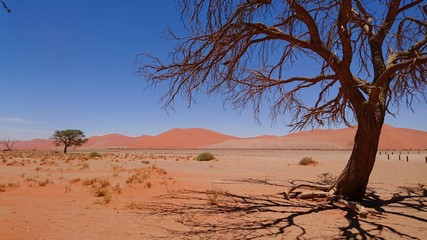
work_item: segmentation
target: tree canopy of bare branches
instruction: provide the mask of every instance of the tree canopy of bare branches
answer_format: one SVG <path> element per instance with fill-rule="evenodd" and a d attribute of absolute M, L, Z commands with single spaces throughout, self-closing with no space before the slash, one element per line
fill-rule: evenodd
<path fill-rule="evenodd" d="M 3 145 L 4 146 L 6 151 L 12 151 L 14 147 L 14 145 L 19 141 L 15 139 L 13 139 L 7 138 L 9 139 L 4 139 L 0 140 L 0 145 Z"/>
<path fill-rule="evenodd" d="M 191 103 L 197 93 L 209 94 L 218 93 L 224 95 L 224 100 L 237 108 L 253 107 L 256 117 L 263 106 L 270 109 L 272 118 L 286 114 L 292 117 L 290 124 L 296 129 L 343 123 L 349 126 L 358 126 L 352 155 L 346 168 L 331 189 L 338 195 L 348 199 L 359 199 L 363 197 L 374 162 L 382 126 L 387 113 L 395 114 L 402 105 L 411 108 L 414 100 L 426 102 L 427 34 L 427 2 L 420 0 L 382 0 L 378 1 L 362 0 L 325 1 L 291 0 L 281 1 L 265 0 L 184 0 L 176 2 L 180 5 L 182 19 L 188 34 L 182 37 L 169 30 L 169 34 L 177 43 L 167 61 L 146 54 L 138 71 L 154 85 L 167 81 L 169 87 L 162 99 L 166 106 L 171 106 L 177 96 L 182 95 Z M 303 65 L 308 70 L 303 72 L 293 71 L 294 67 Z M 361 183 L 351 189 L 344 187 L 357 180 Z"/>

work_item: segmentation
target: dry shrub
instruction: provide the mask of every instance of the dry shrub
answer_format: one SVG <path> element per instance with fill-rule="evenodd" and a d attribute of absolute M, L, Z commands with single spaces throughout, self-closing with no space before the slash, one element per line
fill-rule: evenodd
<path fill-rule="evenodd" d="M 144 181 L 149 179 L 153 173 L 158 175 L 161 176 L 166 175 L 167 173 L 164 169 L 160 168 L 155 165 L 152 165 L 149 167 L 138 169 L 136 169 L 134 174 L 131 175 L 126 181 L 126 183 L 130 184 L 137 183 L 143 183 Z M 151 187 L 153 185 L 148 186 L 147 184 L 147 187 Z"/>
<path fill-rule="evenodd" d="M 201 161 L 209 161 L 215 159 L 214 155 L 212 153 L 206 152 L 204 152 L 200 154 L 196 157 L 196 160 Z"/>
<path fill-rule="evenodd" d="M 101 154 L 95 151 L 94 152 L 90 152 L 88 156 L 90 158 L 101 158 L 102 157 Z"/>
<path fill-rule="evenodd" d="M 108 204 L 112 199 L 112 194 L 110 189 L 111 183 L 106 179 L 102 177 L 95 177 L 97 178 L 87 179 L 83 182 L 84 187 L 85 186 L 91 186 L 95 196 L 98 197 L 103 197 L 103 201 L 99 201 L 96 203 L 103 204 Z"/>
<path fill-rule="evenodd" d="M 96 197 L 103 197 L 104 203 L 107 204 L 110 202 L 111 202 L 112 198 L 112 194 L 108 188 L 98 188 L 100 189 L 96 189 L 95 194 Z"/>
<path fill-rule="evenodd" d="M 308 165 L 317 165 L 318 163 L 318 162 L 314 160 L 310 157 L 304 157 L 304 158 L 300 160 L 299 165 L 307 166 Z"/>
<path fill-rule="evenodd" d="M 331 184 L 335 183 L 335 182 L 337 178 L 333 176 L 329 173 L 323 173 L 318 175 L 318 183 L 327 185 L 331 185 Z"/>
<path fill-rule="evenodd" d="M 7 184 L 0 184 L 0 192 L 5 192 L 6 190 L 6 188 L 18 188 L 20 186 L 19 182 L 16 183 L 10 182 Z"/>
<path fill-rule="evenodd" d="M 44 181 L 38 182 L 38 184 L 40 187 L 44 187 L 48 185 L 50 183 L 54 183 L 48 179 L 47 179 Z"/>
<path fill-rule="evenodd" d="M 118 183 L 112 188 L 113 192 L 115 192 L 119 194 L 123 193 L 122 192 L 122 191 L 121 187 L 119 183 Z"/>
<path fill-rule="evenodd" d="M 90 179 L 86 179 L 83 183 L 84 186 L 88 186 L 91 185 L 95 188 L 102 188 L 106 187 L 110 185 L 110 182 L 106 179 L 102 177 L 97 177 Z"/>

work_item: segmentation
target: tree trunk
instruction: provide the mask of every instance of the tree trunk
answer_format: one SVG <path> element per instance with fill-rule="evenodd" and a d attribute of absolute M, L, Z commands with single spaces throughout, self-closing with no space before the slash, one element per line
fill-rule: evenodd
<path fill-rule="evenodd" d="M 360 201 L 364 196 L 372 169 L 374 165 L 378 148 L 380 134 L 384 118 L 384 113 L 379 114 L 383 116 L 374 116 L 377 114 L 367 114 L 365 113 L 363 118 L 358 118 L 363 120 L 358 122 L 359 123 L 356 133 L 352 153 L 348 162 L 342 173 L 340 175 L 335 183 L 331 188 L 337 196 L 341 197 L 341 198 L 353 201 Z"/>
<path fill-rule="evenodd" d="M 64 153 L 67 153 L 67 150 L 68 146 L 66 144 L 64 147 Z"/>

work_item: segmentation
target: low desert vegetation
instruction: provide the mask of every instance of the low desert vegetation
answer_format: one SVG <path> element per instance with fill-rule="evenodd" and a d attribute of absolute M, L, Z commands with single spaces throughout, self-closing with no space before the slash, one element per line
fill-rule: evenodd
<path fill-rule="evenodd" d="M 107 188 L 98 188 L 100 189 L 96 189 L 95 194 L 96 197 L 102 197 L 104 201 L 103 202 L 103 203 L 107 204 L 110 203 L 112 199 L 112 195 L 111 191 Z M 101 203 L 102 203 L 102 202 L 98 202 Z"/>
<path fill-rule="evenodd" d="M 87 179 L 83 181 L 83 185 L 86 186 L 93 186 L 95 188 L 102 188 L 106 187 L 110 185 L 110 182 L 106 179 L 102 177 L 94 177 L 96 178 Z"/>
<path fill-rule="evenodd" d="M 318 161 L 314 160 L 310 157 L 305 157 L 299 161 L 299 165 L 307 166 L 310 165 L 317 165 L 318 163 Z"/>
<path fill-rule="evenodd" d="M 214 189 L 206 191 L 207 199 L 208 197 L 207 201 L 209 205 L 218 205 L 221 197 L 222 196 L 226 195 L 226 192 L 224 190 L 220 189 Z"/>
<path fill-rule="evenodd" d="M 106 179 L 102 177 L 94 177 L 96 178 L 87 179 L 83 181 L 83 185 L 86 186 L 91 186 L 94 193 L 95 197 L 102 197 L 104 201 L 97 201 L 97 203 L 103 204 L 107 204 L 112 201 L 111 183 Z M 116 191 L 114 186 L 112 191 Z"/>
<path fill-rule="evenodd" d="M 319 174 L 318 177 L 318 183 L 328 185 L 332 184 L 336 181 L 336 177 L 335 177 L 331 174 L 327 172 L 325 173 Z"/>
<path fill-rule="evenodd" d="M 122 192 L 121 186 L 118 182 L 117 184 L 113 186 L 112 191 L 116 193 L 121 194 Z"/>
<path fill-rule="evenodd" d="M 139 202 L 137 202 L 131 201 L 130 203 L 126 205 L 126 208 L 134 210 L 142 210 L 143 208 L 143 204 Z"/>
<path fill-rule="evenodd" d="M 89 169 L 90 164 L 86 162 L 81 161 L 77 166 L 80 167 L 80 170 L 87 169 Z"/>
<path fill-rule="evenodd" d="M 90 152 L 88 156 L 88 157 L 92 159 L 93 158 L 101 158 L 102 157 L 101 154 L 95 151 L 94 152 Z"/>
<path fill-rule="evenodd" d="M 44 187 L 48 185 L 50 183 L 54 183 L 48 179 L 46 179 L 43 181 L 38 182 L 38 184 L 40 187 Z"/>
<path fill-rule="evenodd" d="M 196 157 L 197 162 L 198 161 L 210 161 L 215 159 L 214 155 L 212 153 L 208 152 L 204 152 L 200 154 Z"/>
<path fill-rule="evenodd" d="M 15 183 L 14 182 L 10 182 L 6 184 L 0 184 L 0 192 L 5 192 L 7 188 L 18 188 L 20 186 L 19 182 Z"/>

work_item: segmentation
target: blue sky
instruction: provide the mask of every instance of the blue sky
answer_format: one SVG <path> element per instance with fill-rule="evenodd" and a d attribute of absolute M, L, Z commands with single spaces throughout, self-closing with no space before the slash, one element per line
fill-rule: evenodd
<path fill-rule="evenodd" d="M 285 135 L 291 130 L 286 125 L 289 120 L 285 117 L 279 118 L 273 125 L 269 117 L 269 112 L 266 108 L 260 118 L 262 125 L 257 124 L 250 109 L 238 113 L 229 106 L 224 107 L 220 96 L 214 97 L 199 95 L 197 103 L 188 108 L 185 101 L 179 99 L 175 104 L 175 111 L 164 112 L 159 101 L 164 89 L 159 88 L 144 91 L 147 82 L 135 73 L 134 61 L 139 53 L 148 53 L 167 58 L 167 52 L 174 43 L 162 37 L 162 32 L 167 26 L 180 32 L 181 24 L 174 1 L 134 0 L 121 1 L 53 0 L 38 1 L 30 0 L 8 0 L 7 3 L 12 10 L 10 15 L 0 8 L 0 138 L 28 139 L 37 138 L 48 138 L 57 129 L 80 129 L 90 136 L 118 133 L 130 136 L 155 135 L 170 129 L 196 127 L 207 128 L 227 134 L 243 137 L 247 137 L 266 134 Z M 415 128 L 427 131 L 427 110 L 425 104 L 420 104 L 415 107 L 415 114 L 403 109 L 397 119 L 387 116 L 386 123 L 399 127 Z"/>

